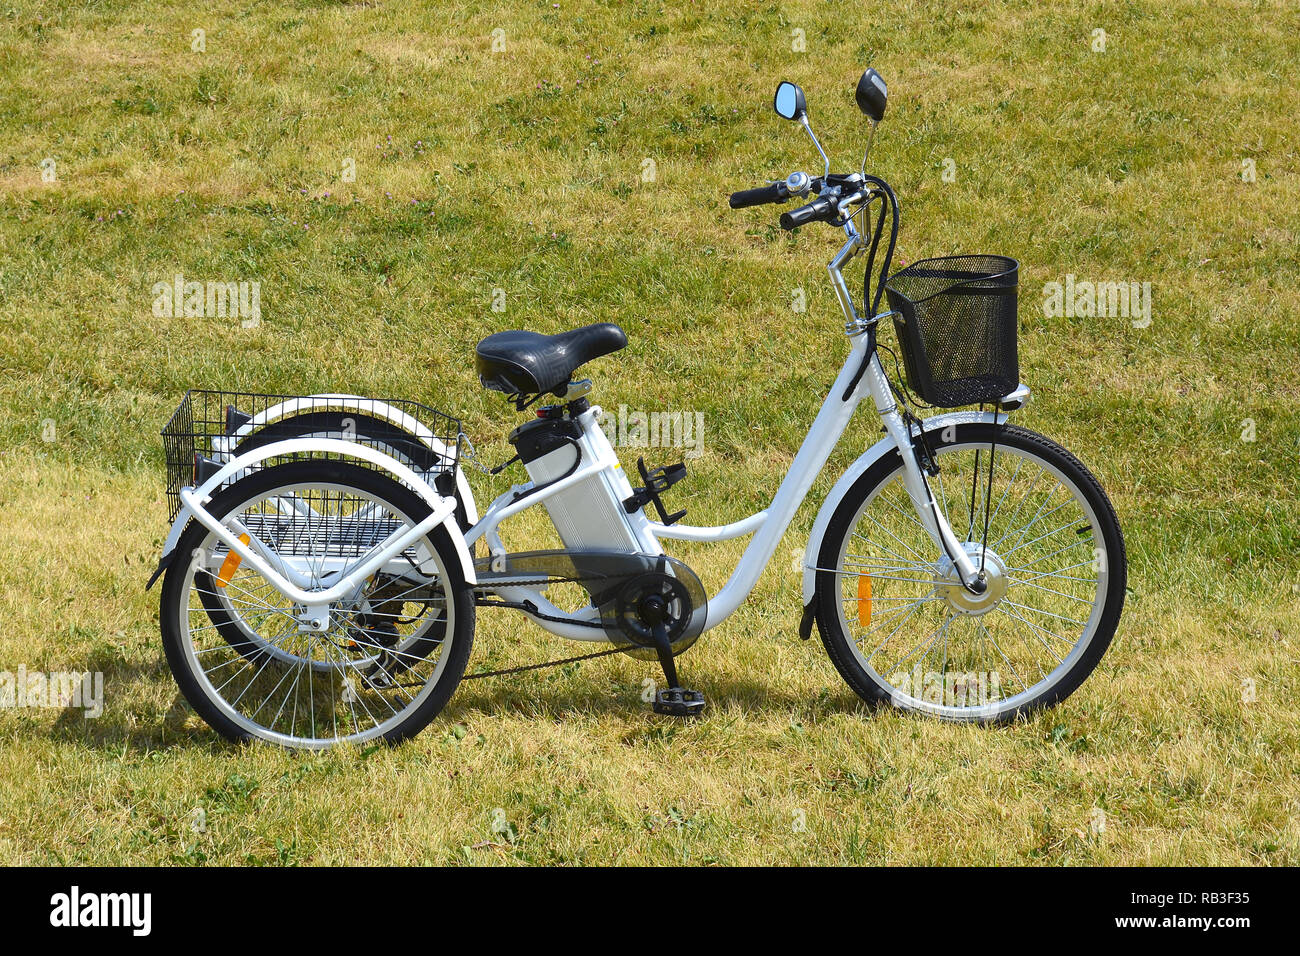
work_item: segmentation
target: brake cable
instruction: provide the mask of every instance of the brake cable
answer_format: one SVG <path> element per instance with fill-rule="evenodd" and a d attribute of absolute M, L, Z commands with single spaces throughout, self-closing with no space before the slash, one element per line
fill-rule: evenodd
<path fill-rule="evenodd" d="M 879 188 L 884 197 L 888 199 L 891 224 L 889 241 L 881 270 L 880 280 L 876 289 L 874 299 L 870 304 L 870 316 L 879 314 L 879 306 L 888 277 L 885 273 L 892 261 L 898 235 L 900 213 L 897 199 L 892 189 L 886 181 L 876 176 L 864 175 L 863 180 Z M 885 207 L 883 202 L 877 222 L 877 226 L 864 277 L 864 307 L 868 305 L 867 299 L 870 294 L 870 283 L 877 247 L 883 231 Z"/>
<path fill-rule="evenodd" d="M 883 196 L 878 193 L 873 193 L 865 206 L 866 214 L 863 218 L 863 223 L 869 232 L 871 231 L 871 220 L 870 209 L 877 196 L 881 196 L 881 207 L 877 216 L 873 237 L 864 272 L 864 296 L 863 300 L 864 308 L 871 307 L 870 311 L 872 315 L 877 314 L 878 296 L 877 303 L 871 303 L 871 283 L 875 258 L 879 243 L 883 233 L 884 220 L 886 209 Z M 883 287 L 885 277 L 882 276 L 880 285 Z"/>

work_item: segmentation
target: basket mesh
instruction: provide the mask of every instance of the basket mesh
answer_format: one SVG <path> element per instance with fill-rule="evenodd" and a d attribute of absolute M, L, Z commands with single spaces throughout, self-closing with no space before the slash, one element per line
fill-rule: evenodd
<path fill-rule="evenodd" d="M 299 396 L 192 389 L 185 396 L 161 433 L 167 474 L 167 497 L 172 521 L 180 510 L 180 488 L 197 485 L 200 470 L 210 474 L 240 454 L 281 439 L 305 437 L 343 438 L 371 447 L 394 457 L 425 476 L 445 494 L 452 489 L 458 464 L 462 431 L 460 421 L 414 401 L 328 396 Z M 236 472 L 223 486 L 256 470 L 292 461 L 330 459 L 342 459 L 367 467 L 376 467 L 363 460 L 334 453 L 303 452 L 266 459 L 252 469 Z M 391 421 L 393 410 L 407 418 L 399 424 Z M 451 486 L 440 475 L 447 474 L 453 482 Z"/>
<path fill-rule="evenodd" d="M 997 401 L 1019 385 L 1017 341 L 1017 301 L 1018 263 L 1013 259 L 992 254 L 935 258 L 918 261 L 889 277 L 886 291 L 902 351 L 909 386 L 928 404 L 947 408 Z"/>

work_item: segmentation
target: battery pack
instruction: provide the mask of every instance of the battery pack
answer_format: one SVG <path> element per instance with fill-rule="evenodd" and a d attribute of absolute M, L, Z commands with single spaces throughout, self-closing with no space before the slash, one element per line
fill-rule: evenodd
<path fill-rule="evenodd" d="M 611 486 L 605 473 L 600 473 L 558 493 L 545 497 L 542 502 L 566 548 L 577 550 L 596 550 L 639 551 L 640 546 L 627 522 L 616 490 Z M 574 444 L 566 444 L 524 464 L 536 487 L 561 478 L 573 468 L 577 452 Z"/>

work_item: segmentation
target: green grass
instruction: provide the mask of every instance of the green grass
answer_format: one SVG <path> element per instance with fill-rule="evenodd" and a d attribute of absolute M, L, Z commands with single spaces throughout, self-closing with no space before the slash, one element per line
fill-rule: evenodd
<path fill-rule="evenodd" d="M 1293 70 L 1300 15 L 1290 2 L 962 3 L 360 3 L 15 2 L 0 22 L 0 670 L 103 670 L 107 712 L 0 711 L 0 861 L 36 863 L 1299 863 L 1300 542 L 1296 208 L 1300 205 Z M 350 391 L 421 399 L 460 416 L 486 458 L 503 459 L 514 410 L 476 387 L 469 356 L 479 337 L 508 326 L 551 331 L 606 318 L 626 328 L 632 346 L 589 367 L 605 408 L 702 410 L 707 451 L 672 494 L 698 523 L 728 522 L 761 506 L 790 461 L 847 349 L 823 265 L 835 247 L 823 229 L 781 234 L 771 210 L 730 212 L 725 194 L 799 167 L 818 172 L 807 137 L 769 112 L 777 80 L 799 81 L 837 167 L 848 167 L 865 134 L 850 91 L 868 62 L 890 81 L 891 102 L 871 158 L 903 200 L 902 257 L 990 250 L 1021 259 L 1021 371 L 1037 398 L 1019 420 L 1075 450 L 1107 486 L 1128 536 L 1131 593 L 1117 639 L 1091 680 L 1060 708 L 1004 730 L 957 727 L 861 708 L 815 643 L 798 641 L 799 579 L 788 568 L 832 479 L 876 435 L 866 413 L 855 422 L 748 605 L 683 657 L 684 672 L 711 697 L 709 715 L 687 726 L 652 716 L 638 696 L 652 665 L 619 659 L 463 686 L 438 721 L 406 746 L 312 757 L 225 745 L 179 702 L 159 646 L 156 595 L 142 590 L 166 531 L 158 430 L 188 386 L 291 392 Z M 263 321 L 155 318 L 150 287 L 175 275 L 261 282 Z M 1046 318 L 1041 285 L 1067 275 L 1153 284 L 1153 320 Z M 473 663 L 521 664 L 571 652 L 517 619 L 482 613 Z M 681 552 L 715 590 L 740 548 Z M 483 502 L 508 487 L 506 478 L 477 485 Z M 793 289 L 806 289 L 808 312 L 790 311 Z M 1093 29 L 1107 30 L 1106 52 L 1092 52 Z"/>

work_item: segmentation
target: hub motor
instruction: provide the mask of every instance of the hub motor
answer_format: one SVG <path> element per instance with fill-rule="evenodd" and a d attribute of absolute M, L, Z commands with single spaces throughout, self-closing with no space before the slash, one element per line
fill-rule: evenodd
<path fill-rule="evenodd" d="M 985 588 L 982 593 L 974 594 L 962 584 L 960 574 L 949 557 L 945 556 L 937 563 L 936 580 L 943 582 L 936 585 L 936 594 L 945 599 L 953 611 L 967 616 L 980 616 L 995 608 L 1006 594 L 1009 586 L 1008 573 L 1004 560 L 993 551 L 981 548 L 980 542 L 968 541 L 962 544 L 975 566 L 979 567 L 982 559 Z"/>

